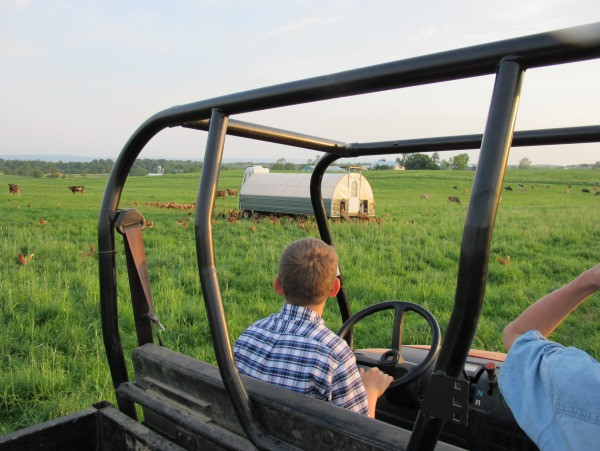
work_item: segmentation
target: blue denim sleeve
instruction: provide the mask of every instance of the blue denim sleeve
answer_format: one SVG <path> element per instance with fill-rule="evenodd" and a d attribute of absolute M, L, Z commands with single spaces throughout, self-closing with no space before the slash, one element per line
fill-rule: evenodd
<path fill-rule="evenodd" d="M 532 330 L 525 333 L 514 342 L 500 371 L 499 380 L 499 387 L 518 424 L 535 443 L 539 442 L 540 436 L 551 424 L 554 418 L 551 400 L 553 387 L 546 385 L 544 356 L 560 345 L 547 340 L 537 331 Z"/>
<path fill-rule="evenodd" d="M 585 352 L 571 347 L 567 348 L 557 343 L 547 340 L 537 331 L 528 331 L 514 342 L 500 371 L 499 382 L 500 389 L 517 422 L 525 432 L 542 450 L 593 449 L 597 444 L 597 438 L 600 434 L 600 364 Z"/>

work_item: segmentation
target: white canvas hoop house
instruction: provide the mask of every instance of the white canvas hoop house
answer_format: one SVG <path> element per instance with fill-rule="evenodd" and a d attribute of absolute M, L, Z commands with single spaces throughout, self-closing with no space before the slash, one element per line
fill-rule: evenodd
<path fill-rule="evenodd" d="M 299 215 L 310 215 L 314 214 L 310 198 L 310 174 L 276 173 L 269 173 L 264 167 L 256 171 L 250 167 L 245 174 L 239 197 L 239 208 L 244 212 L 246 217 L 253 212 L 268 213 L 277 213 Z M 375 216 L 375 208 L 373 192 L 369 183 L 365 177 L 358 173 L 346 173 L 344 174 L 324 174 L 321 185 L 323 202 L 328 217 L 355 216 L 362 214 Z"/>

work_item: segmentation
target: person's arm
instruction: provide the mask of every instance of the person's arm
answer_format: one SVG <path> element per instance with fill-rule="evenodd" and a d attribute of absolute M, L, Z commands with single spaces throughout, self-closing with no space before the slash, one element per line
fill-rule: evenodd
<path fill-rule="evenodd" d="M 575 280 L 540 299 L 526 309 L 513 321 L 506 326 L 503 332 L 503 340 L 505 348 L 509 350 L 516 339 L 525 332 L 534 329 L 539 331 L 546 339 L 566 317 L 592 294 L 600 289 L 600 263 L 580 275 Z"/>
<path fill-rule="evenodd" d="M 378 399 L 385 391 L 393 380 L 392 377 L 382 372 L 378 368 L 374 367 L 366 371 L 362 368 L 359 368 L 359 370 L 367 396 L 368 407 L 369 411 L 369 417 L 375 418 L 376 404 Z"/>

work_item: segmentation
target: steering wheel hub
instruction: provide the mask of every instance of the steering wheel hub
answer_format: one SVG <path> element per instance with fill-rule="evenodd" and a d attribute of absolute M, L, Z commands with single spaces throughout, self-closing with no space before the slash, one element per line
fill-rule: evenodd
<path fill-rule="evenodd" d="M 401 359 L 401 353 L 394 349 L 391 349 L 382 354 L 380 361 L 380 364 L 385 367 L 393 368 Z"/>

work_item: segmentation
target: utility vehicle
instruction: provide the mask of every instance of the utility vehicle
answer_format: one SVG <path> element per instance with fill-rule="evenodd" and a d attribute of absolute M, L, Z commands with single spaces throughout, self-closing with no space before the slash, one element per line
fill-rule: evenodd
<path fill-rule="evenodd" d="M 102 325 L 105 347 L 119 410 L 105 401 L 77 413 L 0 437 L 0 449 L 319 449 L 404 449 L 417 450 L 462 448 L 494 450 L 535 449 L 534 445 L 518 427 L 498 390 L 496 379 L 503 355 L 470 351 L 483 304 L 492 233 L 510 147 L 600 141 L 600 125 L 513 132 L 524 70 L 600 58 L 600 23 L 596 23 L 312 78 L 196 102 L 161 111 L 144 122 L 126 143 L 108 179 L 98 221 L 98 242 Z M 354 350 L 360 365 L 377 366 L 394 375 L 395 381 L 379 404 L 376 421 L 314 399 L 239 375 L 236 369 L 219 283 L 219 267 L 215 263 L 211 219 L 226 134 L 324 152 L 311 179 L 311 197 L 321 239 L 335 245 L 329 228 L 319 186 L 327 166 L 340 158 L 481 148 L 464 225 L 453 310 L 442 341 L 437 320 L 421 306 L 409 302 L 385 300 L 353 315 L 346 290 L 341 290 L 337 301 L 344 324 L 339 333 L 352 344 L 352 327 L 367 316 L 382 309 L 393 309 L 392 343 L 381 343 L 382 349 Z M 153 306 L 142 235 L 146 221 L 136 209 L 119 209 L 120 196 L 134 161 L 147 143 L 163 129 L 176 126 L 209 131 L 195 215 L 195 236 L 199 276 L 218 366 L 199 361 L 154 343 L 154 328 L 161 326 Z M 489 74 L 496 74 L 487 123 L 482 134 L 352 144 L 235 120 L 236 114 L 478 76 Z M 116 232 L 123 235 L 138 344 L 133 353 L 135 380 L 130 382 L 120 336 L 116 283 Z M 402 345 L 403 317 L 409 310 L 425 317 L 432 331 L 429 347 Z M 137 422 L 139 405 L 143 411 L 143 422 Z M 349 262 L 340 261 L 340 272 Z"/>

